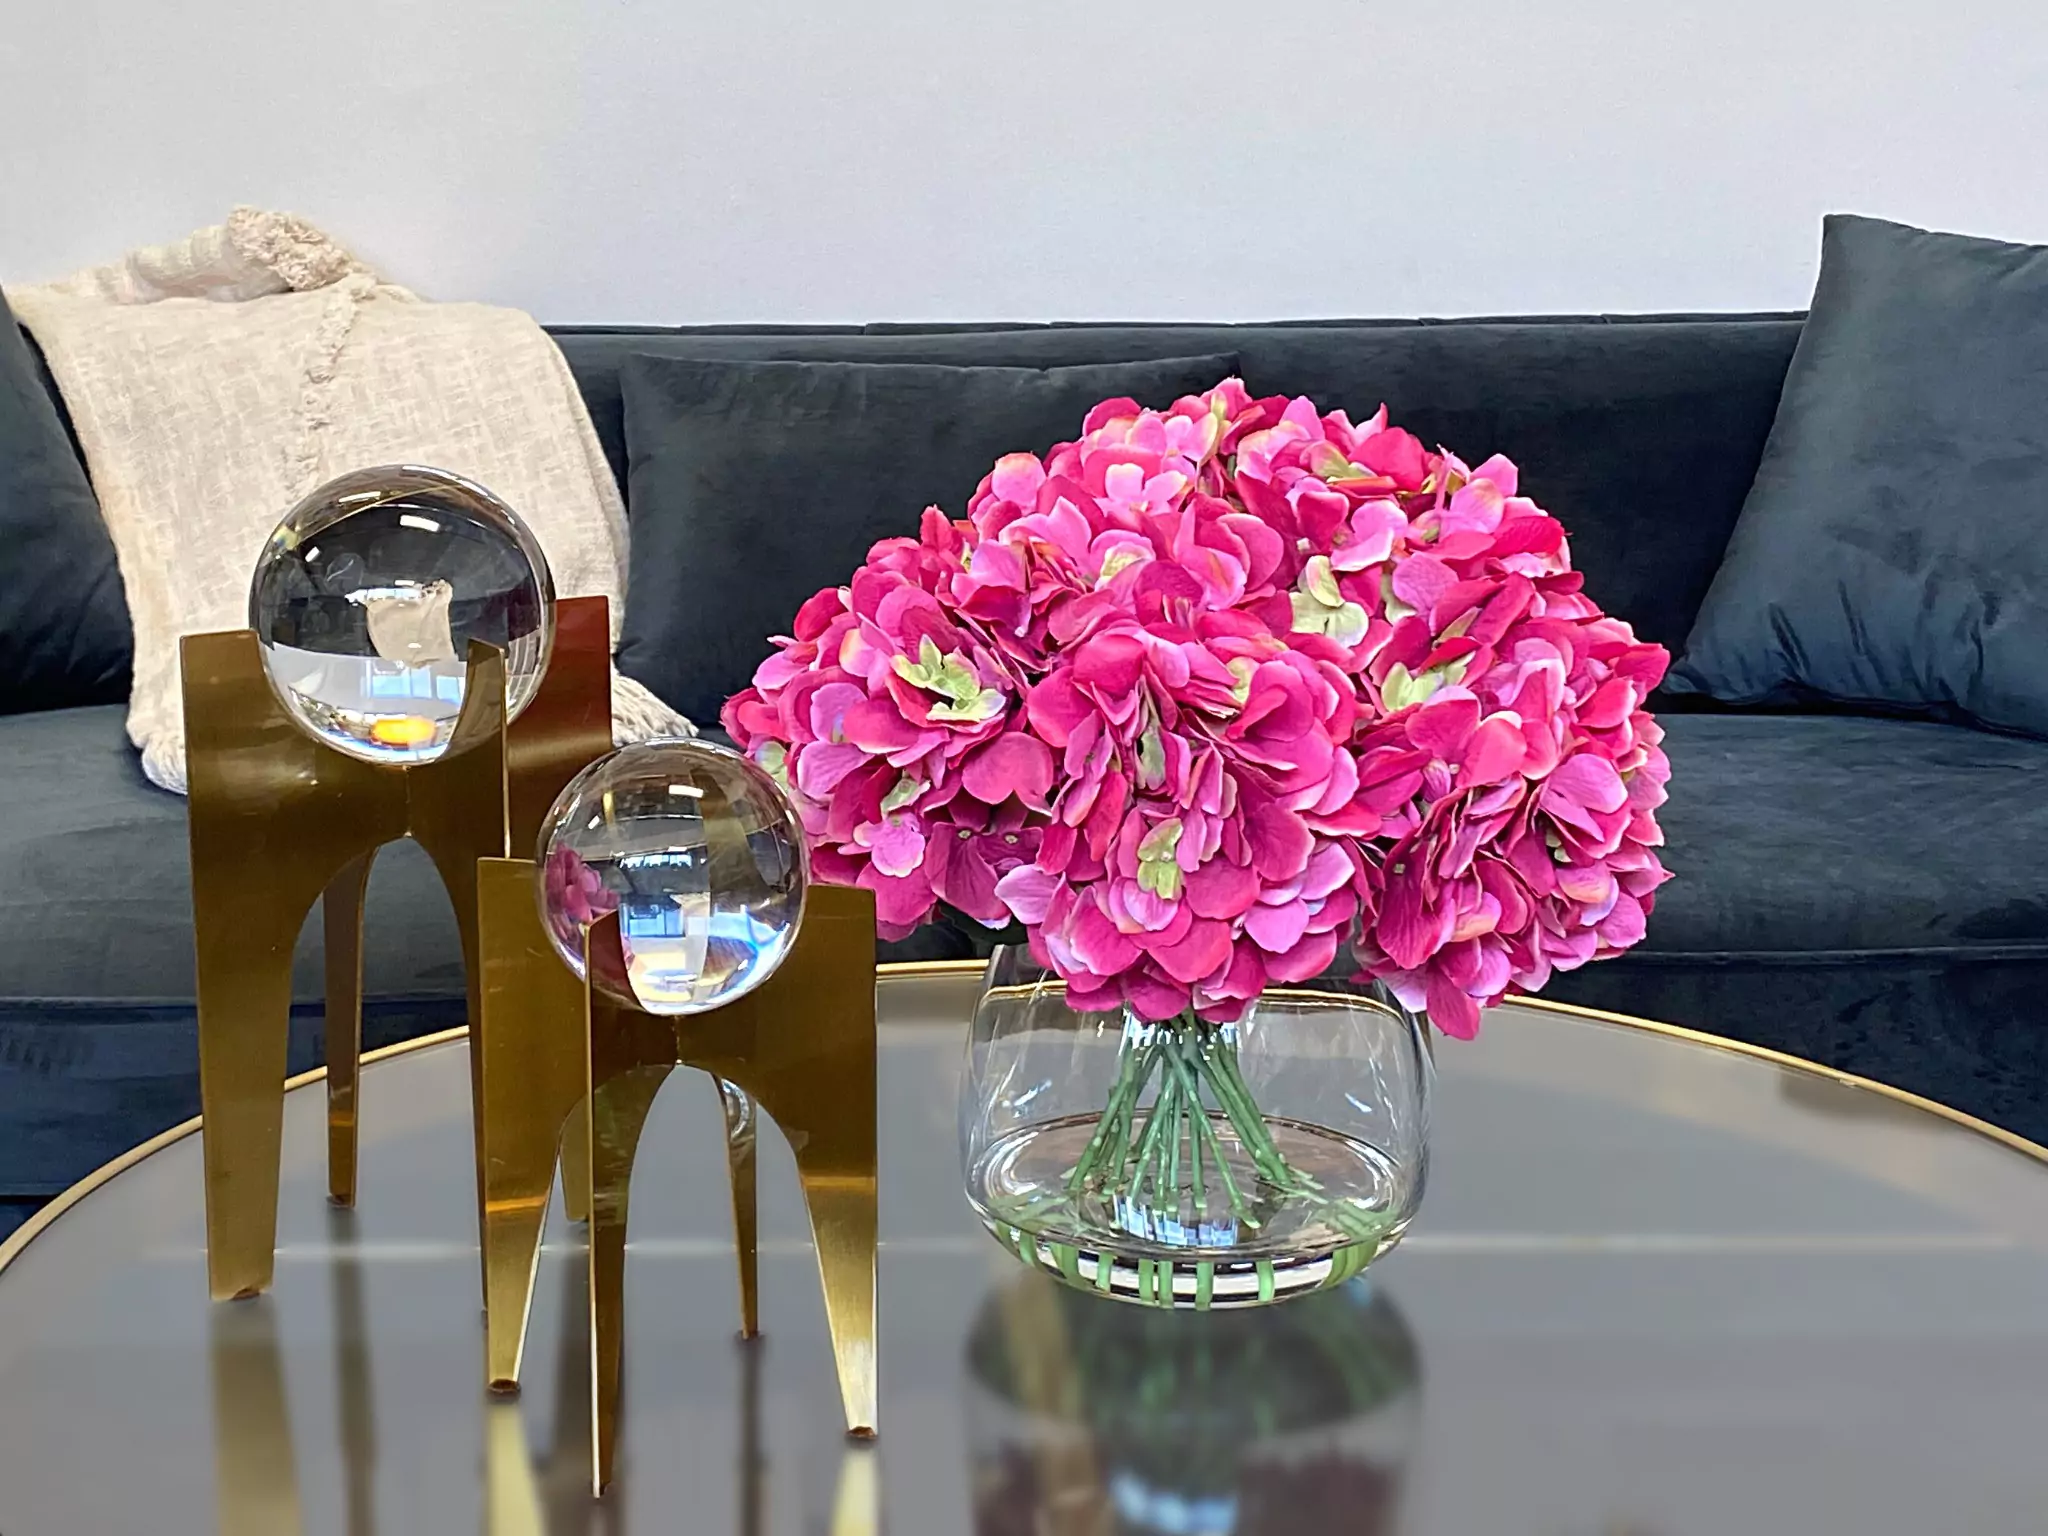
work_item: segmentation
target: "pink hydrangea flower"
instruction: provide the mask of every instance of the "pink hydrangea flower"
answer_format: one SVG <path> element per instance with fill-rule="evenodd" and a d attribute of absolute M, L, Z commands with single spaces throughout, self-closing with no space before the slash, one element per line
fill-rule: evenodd
<path fill-rule="evenodd" d="M 1475 1032 L 1481 1006 L 1638 942 L 1664 873 L 1655 816 L 1670 771 L 1644 703 L 1668 659 L 1584 597 L 1561 524 L 1524 496 L 1505 457 L 1471 467 L 1389 424 L 1384 406 L 1361 425 L 1299 399 L 1256 399 L 1232 379 L 1160 412 L 1120 399 L 1096 407 L 1073 443 L 999 459 L 959 521 L 927 508 L 917 537 L 879 542 L 847 586 L 817 593 L 723 716 L 727 731 L 791 793 L 823 878 L 873 889 L 884 935 L 900 938 L 943 902 L 994 929 L 1017 920 L 1079 1008 L 1130 1006 L 1146 1018 L 1234 1018 L 1267 984 L 1302 981 L 1331 967 L 1347 940 L 1358 963 L 1452 1035 Z"/>

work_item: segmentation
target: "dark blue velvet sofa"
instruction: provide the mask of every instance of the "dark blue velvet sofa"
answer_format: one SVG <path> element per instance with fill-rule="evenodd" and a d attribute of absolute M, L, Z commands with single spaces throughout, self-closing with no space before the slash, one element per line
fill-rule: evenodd
<path fill-rule="evenodd" d="M 2048 978 L 2048 793 L 2048 745 L 1935 723 L 1844 714 L 1705 710 L 1662 701 L 1674 776 L 1664 822 L 1672 871 L 1644 944 L 1626 958 L 1559 978 L 1548 995 L 1767 1045 L 1919 1092 L 2045 1141 L 2043 987 Z M 698 357 L 848 359 L 1040 365 L 1234 351 L 1255 392 L 1302 392 L 1361 416 L 1386 399 L 1402 423 L 1471 457 L 1505 451 L 1523 466 L 1523 486 L 1565 521 L 1592 594 L 1648 637 L 1678 650 L 1721 556 L 1762 451 L 1800 323 L 1797 316 L 1311 322 L 1244 326 L 1116 325 L 667 330 L 567 329 L 558 332 L 623 486 L 626 478 L 618 363 L 636 350 Z M 124 734 L 120 704 L 0 716 L 0 1222 L 198 1108 L 184 802 L 146 785 Z M 425 858 L 401 845 L 379 859 L 367 916 L 366 1042 L 380 1045 L 463 1018 L 453 921 Z M 320 1059 L 318 922 L 309 922 L 301 947 L 291 1060 L 295 1071 Z M 971 954 L 977 936 L 937 926 L 890 950 L 896 959 Z"/>

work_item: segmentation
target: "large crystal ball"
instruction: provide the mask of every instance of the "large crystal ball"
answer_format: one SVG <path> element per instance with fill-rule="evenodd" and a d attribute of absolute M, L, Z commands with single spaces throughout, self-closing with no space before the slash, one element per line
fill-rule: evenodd
<path fill-rule="evenodd" d="M 543 823 L 539 843 L 541 915 L 558 954 L 580 976 L 586 973 L 586 927 L 616 910 L 625 966 L 623 977 L 598 969 L 596 986 L 653 1014 L 676 1015 L 704 1012 L 746 994 L 771 976 L 795 941 L 803 910 L 808 867 L 801 825 L 783 792 L 759 766 L 733 751 L 695 740 L 663 740 L 625 747 L 590 765 L 563 790 Z"/>
<path fill-rule="evenodd" d="M 509 712 L 515 718 L 536 693 L 547 665 L 553 637 L 553 586 L 540 544 L 512 509 L 484 487 L 440 469 L 402 464 L 359 470 L 325 484 L 292 509 L 266 541 L 252 581 L 248 610 L 274 691 L 294 720 L 318 739 L 358 759 L 403 765 L 432 761 L 444 752 L 463 704 L 469 641 L 482 640 L 504 651 Z"/>

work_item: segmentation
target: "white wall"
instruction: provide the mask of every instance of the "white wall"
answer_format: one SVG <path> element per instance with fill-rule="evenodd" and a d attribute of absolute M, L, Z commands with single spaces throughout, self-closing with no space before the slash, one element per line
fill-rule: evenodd
<path fill-rule="evenodd" d="M 302 211 L 423 292 L 517 303 L 552 321 L 1247 317 L 1800 307 L 1810 289 L 1820 213 L 1839 207 L 2010 238 L 2048 241 L 2048 8 L 2038 0 L 1717 0 L 1008 0 L 5 0 L 0 19 L 0 278 L 31 281 L 217 220 L 238 200 Z"/>

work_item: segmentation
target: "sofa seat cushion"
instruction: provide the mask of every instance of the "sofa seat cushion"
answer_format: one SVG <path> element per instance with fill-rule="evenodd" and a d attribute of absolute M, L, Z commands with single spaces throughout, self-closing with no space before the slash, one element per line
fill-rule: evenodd
<path fill-rule="evenodd" d="M 1701 714 L 1665 716 L 1673 795 L 1661 813 L 1674 880 L 1661 890 L 1644 954 L 1841 956 L 1933 951 L 1978 958 L 2048 956 L 2048 746 L 1947 725 L 1854 717 Z M 0 717 L 0 779 L 10 790 L 0 813 L 0 999 L 190 1000 L 193 968 L 184 801 L 147 785 L 123 740 L 119 705 Z M 463 987 L 452 913 L 431 864 L 414 844 L 398 843 L 379 854 L 366 912 L 366 991 L 372 997 L 460 996 Z M 318 923 L 308 922 L 295 963 L 294 996 L 309 1001 L 321 995 Z"/>
<path fill-rule="evenodd" d="M 149 785 L 125 736 L 123 706 L 107 705 L 0 717 L 0 783 L 7 787 L 0 813 L 0 1000 L 101 1000 L 189 1003 L 195 989 L 185 800 Z M 374 864 L 365 922 L 365 984 L 368 997 L 462 996 L 463 980 L 452 909 L 427 856 L 409 841 L 384 848 Z M 294 997 L 317 1000 L 322 992 L 319 922 L 303 929 L 294 964 Z"/>
<path fill-rule="evenodd" d="M 1941 724 L 1846 716 L 1696 715 L 1663 716 L 1672 771 L 1669 803 L 1658 812 L 1673 880 L 1661 889 L 1643 949 L 1646 954 L 1827 956 L 1849 961 L 1876 953 L 1938 953 L 1976 959 L 2048 957 L 2048 744 Z"/>

